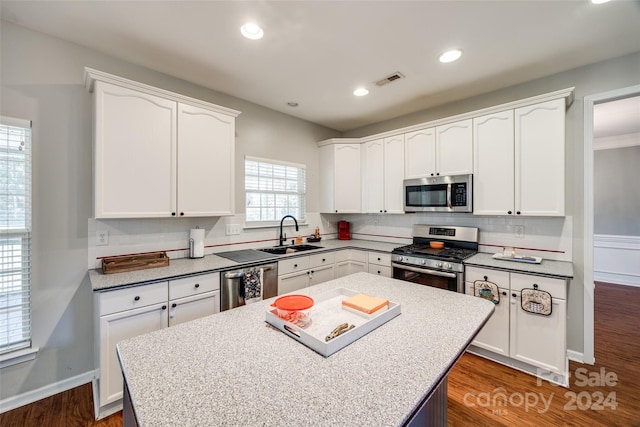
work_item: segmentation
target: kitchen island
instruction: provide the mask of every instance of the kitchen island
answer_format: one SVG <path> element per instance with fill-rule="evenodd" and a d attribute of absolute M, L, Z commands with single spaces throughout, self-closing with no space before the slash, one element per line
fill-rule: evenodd
<path fill-rule="evenodd" d="M 271 299 L 217 314 L 120 342 L 117 347 L 125 382 L 124 425 L 159 426 L 187 425 L 192 426 L 237 425 L 247 426 L 304 425 L 378 426 L 423 425 L 430 419 L 446 420 L 446 380 L 448 373 L 494 310 L 493 304 L 483 299 L 366 273 L 358 273 L 307 288 L 299 292 L 313 296 L 339 287 L 382 297 L 401 305 L 401 314 L 329 357 L 326 358 L 265 323 L 265 312 Z"/>

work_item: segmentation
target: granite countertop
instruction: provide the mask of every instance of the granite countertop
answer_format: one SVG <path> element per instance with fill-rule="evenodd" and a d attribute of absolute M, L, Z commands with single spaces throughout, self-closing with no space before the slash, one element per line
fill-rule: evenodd
<path fill-rule="evenodd" d="M 405 422 L 414 409 L 438 385 L 494 310 L 493 304 L 483 299 L 366 273 L 358 273 L 298 291 L 312 296 L 332 289 L 342 287 L 386 298 L 401 305 L 401 314 L 328 358 L 322 356 L 265 323 L 265 309 L 272 299 L 245 306 L 126 340 L 116 346 L 139 426 L 187 425 L 191 426 L 236 425 L 250 426 L 283 425 L 397 426 Z"/>
<path fill-rule="evenodd" d="M 285 255 L 274 255 L 270 258 L 266 258 L 260 261 L 248 263 L 240 263 L 212 254 L 199 259 L 182 258 L 178 259 L 171 259 L 169 266 L 128 272 L 109 274 L 104 274 L 98 269 L 89 270 L 89 276 L 93 291 L 106 291 L 128 286 L 147 284 L 169 279 L 210 272 L 218 271 L 241 266 L 255 264 L 265 264 L 271 262 L 276 262 L 281 259 L 303 256 L 323 252 L 350 248 L 385 252 L 389 252 L 402 244 L 360 240 L 324 240 L 313 245 L 322 246 L 320 249 Z"/>
<path fill-rule="evenodd" d="M 573 278 L 573 263 L 566 261 L 544 260 L 539 264 L 524 262 L 517 262 L 506 260 L 501 260 L 492 258 L 493 254 L 489 253 L 479 253 L 463 261 L 466 266 L 472 266 L 493 268 L 521 273 L 532 274 L 560 278 L 569 279 Z"/>

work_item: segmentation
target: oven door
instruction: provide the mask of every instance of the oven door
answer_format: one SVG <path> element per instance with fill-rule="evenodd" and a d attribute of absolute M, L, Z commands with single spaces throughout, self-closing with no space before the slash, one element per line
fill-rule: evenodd
<path fill-rule="evenodd" d="M 454 272 L 435 270 L 417 267 L 396 263 L 392 263 L 393 274 L 393 278 L 419 284 L 457 292 L 464 293 L 464 283 L 463 274 Z"/>

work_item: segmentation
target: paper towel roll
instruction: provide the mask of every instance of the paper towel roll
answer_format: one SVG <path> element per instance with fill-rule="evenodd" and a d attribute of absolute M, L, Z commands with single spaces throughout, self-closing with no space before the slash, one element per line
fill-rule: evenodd
<path fill-rule="evenodd" d="M 204 257 L 204 244 L 205 230 L 197 228 L 190 230 L 189 248 L 189 258 L 200 258 Z"/>

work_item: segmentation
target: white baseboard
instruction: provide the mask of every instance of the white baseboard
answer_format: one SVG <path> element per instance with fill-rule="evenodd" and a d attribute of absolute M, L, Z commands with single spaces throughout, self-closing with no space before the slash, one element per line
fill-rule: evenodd
<path fill-rule="evenodd" d="M 640 236 L 594 235 L 594 280 L 597 281 L 640 287 Z"/>
<path fill-rule="evenodd" d="M 584 360 L 584 353 L 575 351 L 573 350 L 567 350 L 567 356 L 569 360 L 581 363 L 586 363 Z"/>
<path fill-rule="evenodd" d="M 90 371 L 85 373 L 27 392 L 1 400 L 0 401 L 0 414 L 54 395 L 88 383 L 92 381 L 96 375 L 95 371 Z"/>

